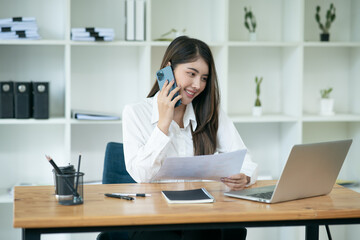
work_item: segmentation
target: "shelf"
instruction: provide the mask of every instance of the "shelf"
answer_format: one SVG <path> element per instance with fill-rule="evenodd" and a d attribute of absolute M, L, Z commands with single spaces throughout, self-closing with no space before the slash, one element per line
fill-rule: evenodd
<path fill-rule="evenodd" d="M 0 119 L 0 126 L 3 125 L 18 125 L 16 124 L 25 125 L 50 125 L 65 124 L 66 122 L 67 121 L 63 118 L 58 118 L 40 119 L 33 119 L 29 118 L 31 119 Z"/>
<path fill-rule="evenodd" d="M 105 124 L 122 124 L 122 120 L 108 120 L 110 121 L 102 120 L 79 120 L 73 119 L 70 121 L 72 125 L 83 125 L 100 124 L 98 125 Z"/>
<path fill-rule="evenodd" d="M 23 39 L 25 40 L 0 40 L 0 45 L 45 45 L 43 46 L 51 45 L 49 46 L 54 45 L 63 46 L 67 43 L 66 42 L 65 40 L 48 40 L 44 39 L 40 40 L 29 40 Z"/>
<path fill-rule="evenodd" d="M 302 117 L 302 121 L 307 122 L 360 122 L 360 115 L 344 114 L 338 114 L 336 113 L 335 115 L 331 116 L 310 115 L 305 115 Z"/>
<path fill-rule="evenodd" d="M 122 41 L 116 40 L 114 41 L 108 41 L 110 42 L 104 41 L 99 41 L 95 42 L 87 41 L 89 42 L 81 41 L 70 41 L 70 45 L 75 46 L 113 46 L 132 47 L 142 47 L 151 45 L 147 42 L 141 41 Z"/>
<path fill-rule="evenodd" d="M 299 118 L 295 117 L 282 115 L 274 115 L 268 114 L 270 115 L 264 114 L 264 115 L 257 117 L 258 116 L 244 115 L 229 115 L 229 116 L 233 122 L 238 123 L 272 123 L 291 122 L 297 122 Z"/>
<path fill-rule="evenodd" d="M 230 41 L 228 44 L 229 47 L 294 47 L 301 46 L 301 42 L 283 42 L 261 41 L 253 41 L 255 42 L 246 41 L 240 42 L 242 41 Z"/>
<path fill-rule="evenodd" d="M 360 42 L 304 42 L 304 47 L 329 47 L 327 48 L 334 47 L 360 47 Z"/>

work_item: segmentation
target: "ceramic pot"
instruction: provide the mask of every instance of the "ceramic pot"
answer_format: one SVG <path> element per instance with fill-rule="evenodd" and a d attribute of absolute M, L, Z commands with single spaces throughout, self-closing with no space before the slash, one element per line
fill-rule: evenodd
<path fill-rule="evenodd" d="M 261 116 L 262 114 L 262 107 L 260 106 L 254 106 L 253 109 L 252 113 L 254 117 L 255 116 Z"/>
<path fill-rule="evenodd" d="M 320 34 L 320 40 L 323 41 L 329 41 L 329 38 L 330 34 L 328 33 L 324 33 Z"/>
<path fill-rule="evenodd" d="M 334 99 L 321 99 L 320 102 L 320 115 L 329 116 L 334 115 L 333 106 L 334 108 Z"/>
<path fill-rule="evenodd" d="M 250 32 L 249 35 L 249 41 L 256 41 L 256 32 Z"/>

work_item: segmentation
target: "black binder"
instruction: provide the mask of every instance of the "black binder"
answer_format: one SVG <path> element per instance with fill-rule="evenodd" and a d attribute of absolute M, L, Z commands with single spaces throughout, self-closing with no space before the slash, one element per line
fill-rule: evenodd
<path fill-rule="evenodd" d="M 29 82 L 15 82 L 14 87 L 15 107 L 15 118 L 20 119 L 26 119 L 31 117 L 31 89 L 31 83 Z"/>
<path fill-rule="evenodd" d="M 2 81 L 4 82 L 0 82 L 0 118 L 14 118 L 14 101 L 13 82 L 11 81 Z"/>
<path fill-rule="evenodd" d="M 49 83 L 47 82 L 34 82 L 32 83 L 33 113 L 33 118 L 38 119 L 48 119 L 49 117 Z"/>

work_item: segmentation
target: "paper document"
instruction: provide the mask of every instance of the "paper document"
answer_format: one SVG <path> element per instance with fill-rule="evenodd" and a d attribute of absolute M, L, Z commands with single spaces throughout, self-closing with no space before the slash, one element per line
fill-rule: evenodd
<path fill-rule="evenodd" d="M 190 157 L 170 157 L 165 159 L 159 171 L 156 176 L 152 180 L 152 182 L 157 182 L 169 180 L 211 180 L 220 181 L 220 178 L 227 177 L 240 172 L 245 156 L 247 150 L 243 149 L 232 152 L 210 155 L 206 155 Z"/>

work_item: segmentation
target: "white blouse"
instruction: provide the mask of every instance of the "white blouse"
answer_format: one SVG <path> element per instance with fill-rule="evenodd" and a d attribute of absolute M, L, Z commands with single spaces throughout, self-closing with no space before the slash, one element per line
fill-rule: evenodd
<path fill-rule="evenodd" d="M 184 128 L 180 128 L 178 124 L 174 121 L 171 122 L 168 135 L 165 134 L 156 126 L 159 119 L 157 100 L 158 92 L 154 97 L 144 99 L 142 102 L 125 106 L 122 116 L 123 136 L 124 151 L 126 168 L 133 179 L 137 182 L 151 182 L 152 178 L 156 175 L 166 157 L 173 157 L 194 156 L 192 137 L 190 126 L 190 121 L 193 129 L 196 129 L 197 123 L 192 103 L 187 105 L 183 120 Z M 246 148 L 232 121 L 228 118 L 224 112 L 219 110 L 219 124 L 217 136 L 217 144 L 216 153 L 222 153 L 229 152 Z M 251 179 L 250 185 L 256 182 L 257 176 L 257 164 L 251 161 L 250 154 L 247 152 L 242 168 L 240 172 L 252 178 Z"/>

